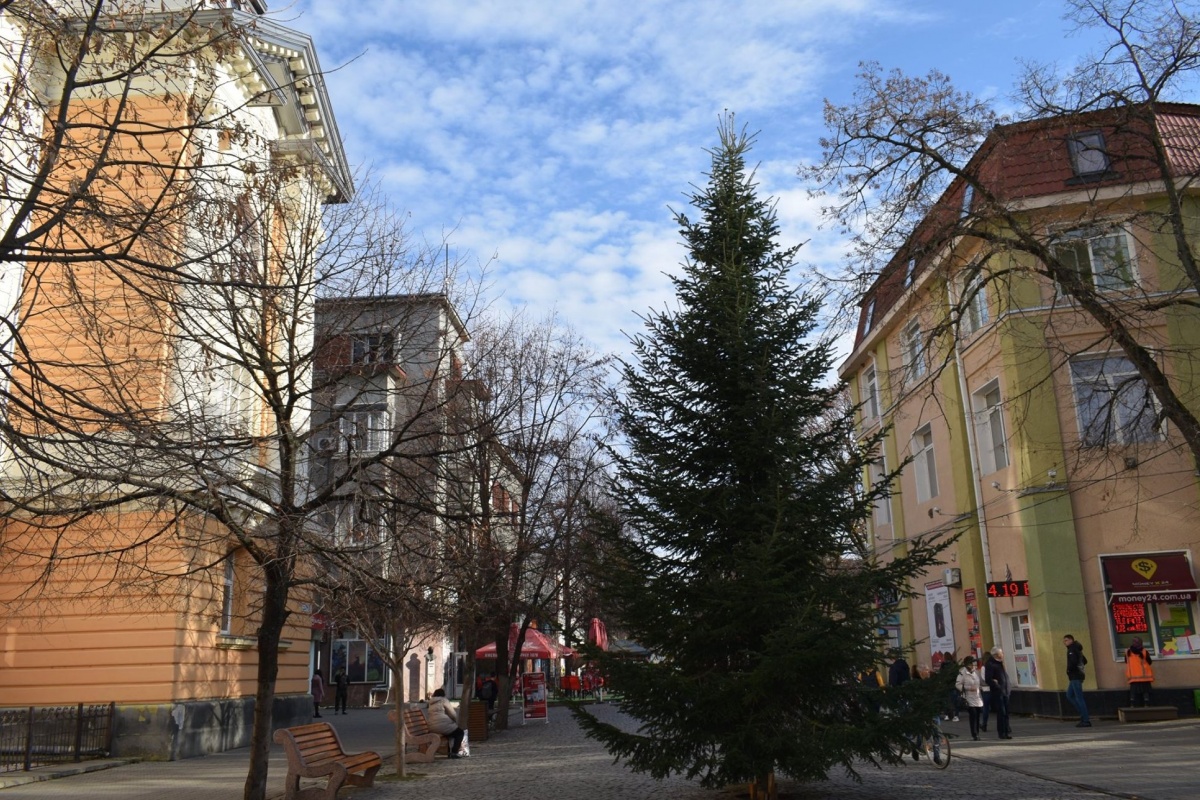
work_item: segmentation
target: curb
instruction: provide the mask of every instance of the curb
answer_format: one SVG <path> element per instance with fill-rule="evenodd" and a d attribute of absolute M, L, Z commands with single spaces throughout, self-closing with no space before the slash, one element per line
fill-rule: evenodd
<path fill-rule="evenodd" d="M 69 766 L 46 768 L 42 771 L 11 774 L 0 774 L 0 790 L 49 780 L 105 770 L 134 763 L 138 763 L 141 759 L 124 759 L 87 762 Z"/>

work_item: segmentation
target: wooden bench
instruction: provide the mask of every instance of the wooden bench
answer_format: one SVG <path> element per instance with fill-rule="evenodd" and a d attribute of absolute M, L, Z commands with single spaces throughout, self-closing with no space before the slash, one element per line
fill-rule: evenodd
<path fill-rule="evenodd" d="M 333 800 L 343 783 L 368 787 L 372 786 L 375 773 L 383 766 L 380 754 L 370 751 L 354 754 L 346 753 L 334 728 L 328 723 L 319 722 L 311 724 L 276 730 L 274 741 L 284 746 L 288 761 L 285 800 Z M 300 778 L 319 778 L 327 776 L 328 780 L 324 787 L 316 786 L 300 789 Z"/>
<path fill-rule="evenodd" d="M 433 761 L 436 754 L 444 745 L 448 753 L 449 737 L 430 730 L 427 719 L 421 708 L 416 706 L 405 706 L 403 716 L 406 733 L 406 760 L 413 763 L 427 763 Z M 389 721 L 396 722 L 396 710 L 392 709 L 388 714 Z"/>

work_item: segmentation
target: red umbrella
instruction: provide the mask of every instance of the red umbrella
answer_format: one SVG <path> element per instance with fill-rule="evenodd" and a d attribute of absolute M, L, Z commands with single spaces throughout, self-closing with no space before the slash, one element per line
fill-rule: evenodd
<path fill-rule="evenodd" d="M 536 629 L 530 628 L 526 631 L 520 654 L 522 658 L 550 659 L 574 655 L 574 651 L 553 642 Z M 497 649 L 494 641 L 474 651 L 477 658 L 497 658 Z M 513 622 L 509 634 L 509 647 L 510 653 L 515 647 L 519 626 Z"/>
<path fill-rule="evenodd" d="M 598 618 L 592 618 L 589 627 L 587 636 L 588 640 L 601 650 L 608 650 L 608 637 L 605 624 Z"/>

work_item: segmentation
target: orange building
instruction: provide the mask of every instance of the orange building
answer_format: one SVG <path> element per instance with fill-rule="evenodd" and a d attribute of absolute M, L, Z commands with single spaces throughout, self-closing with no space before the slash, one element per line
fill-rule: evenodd
<path fill-rule="evenodd" d="M 112 35 L 79 20 L 54 41 L 13 9 L 0 16 L 8 77 L 23 76 L 39 118 L 0 118 L 0 149 L 50 167 L 44 183 L 26 186 L 35 210 L 19 224 L 11 225 L 17 206 L 0 209 L 6 228 L 32 232 L 20 245 L 24 271 L 5 273 L 0 292 L 16 325 L 4 386 L 8 434 L 2 457 L 6 513 L 0 531 L 0 707 L 117 703 L 114 753 L 174 759 L 246 745 L 252 725 L 258 676 L 263 577 L 258 560 L 229 532 L 254 526 L 254 508 L 285 488 L 268 486 L 233 509 L 214 484 L 222 470 L 242 469 L 251 490 L 277 471 L 289 440 L 272 424 L 252 368 L 221 342 L 236 318 L 220 301 L 244 293 L 247 307 L 278 295 L 270 284 L 287 278 L 286 254 L 272 242 L 287 235 L 293 212 L 348 197 L 352 183 L 311 39 L 265 18 L 265 2 L 157 2 L 106 7 L 100 22 L 126 32 Z M 274 718 L 283 725 L 309 720 L 313 606 L 293 596 L 280 643 Z M 311 336 L 311 314 L 298 305 L 271 318 L 279 330 L 300 322 L 298 337 Z M 215 498 L 208 516 L 191 511 L 205 492 Z M 138 430 L 162 434 L 154 449 L 138 441 Z M 93 460 L 94 480 L 79 470 L 84 457 Z M 265 192 L 268 173 L 277 181 L 278 194 Z"/>

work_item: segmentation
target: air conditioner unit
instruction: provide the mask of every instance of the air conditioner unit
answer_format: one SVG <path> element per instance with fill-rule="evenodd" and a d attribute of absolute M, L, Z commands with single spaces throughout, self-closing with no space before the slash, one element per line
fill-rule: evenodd
<path fill-rule="evenodd" d="M 948 587 L 961 587 L 962 581 L 961 570 L 958 568 L 949 568 L 944 570 L 943 577 L 943 584 Z"/>
<path fill-rule="evenodd" d="M 331 452 L 337 449 L 337 437 L 328 435 L 323 436 L 319 436 L 315 438 L 315 447 L 318 451 L 325 452 Z"/>

